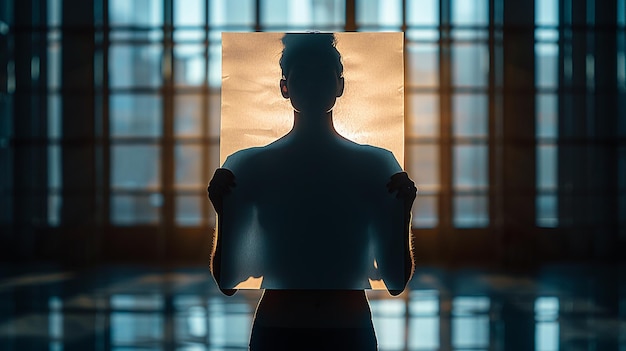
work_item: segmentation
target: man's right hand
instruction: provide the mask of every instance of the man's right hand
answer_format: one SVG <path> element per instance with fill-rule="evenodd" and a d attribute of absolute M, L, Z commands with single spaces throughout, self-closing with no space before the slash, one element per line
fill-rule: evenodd
<path fill-rule="evenodd" d="M 223 197 L 227 194 L 231 192 L 231 188 L 236 186 L 234 174 L 229 170 L 225 168 L 217 168 L 207 188 L 208 196 L 215 209 L 218 214 L 222 214 L 222 203 Z"/>

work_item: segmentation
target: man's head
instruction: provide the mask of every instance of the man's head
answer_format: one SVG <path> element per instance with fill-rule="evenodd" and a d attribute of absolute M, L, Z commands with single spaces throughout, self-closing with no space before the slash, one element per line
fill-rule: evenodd
<path fill-rule="evenodd" d="M 297 111 L 316 112 L 327 112 L 333 108 L 336 98 L 342 95 L 344 86 L 343 73 L 343 67 L 340 54 L 335 47 L 336 40 L 333 34 L 325 33 L 288 33 L 282 39 L 284 47 L 280 63 L 283 76 L 280 83 L 281 92 L 284 97 L 290 99 L 293 106 Z"/>

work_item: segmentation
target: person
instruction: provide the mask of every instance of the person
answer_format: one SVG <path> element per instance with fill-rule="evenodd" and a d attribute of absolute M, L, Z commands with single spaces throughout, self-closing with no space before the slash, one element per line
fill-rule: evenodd
<path fill-rule="evenodd" d="M 265 290 L 256 310 L 250 341 L 250 350 L 376 350 L 376 339 L 365 289 L 368 279 L 381 277 L 393 296 L 403 291 L 413 272 L 413 261 L 409 239 L 410 211 L 417 189 L 389 151 L 368 145 L 360 145 L 340 135 L 333 126 L 333 107 L 344 90 L 343 66 L 334 35 L 323 33 L 285 34 L 282 40 L 284 47 L 280 61 L 283 76 L 279 83 L 281 95 L 290 101 L 294 110 L 294 124 L 289 133 L 269 145 L 239 151 L 228 157 L 222 168 L 217 169 L 208 187 L 209 197 L 218 214 L 219 224 L 211 268 L 219 287 L 227 295 L 234 294 L 237 283 L 249 277 L 260 277 Z"/>

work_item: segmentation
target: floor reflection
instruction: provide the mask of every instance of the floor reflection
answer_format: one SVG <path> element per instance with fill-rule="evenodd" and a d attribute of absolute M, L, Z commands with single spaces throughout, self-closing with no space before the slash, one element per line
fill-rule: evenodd
<path fill-rule="evenodd" d="M 255 306 L 260 295 L 260 291 L 242 291 L 232 297 L 224 297 L 217 291 L 204 268 L 163 269 L 132 267 L 104 267 L 84 272 L 67 272 L 50 269 L 34 269 L 6 274 L 0 281 L 0 350 L 246 350 Z M 563 266 L 546 268 L 532 275 L 513 275 L 487 271 L 456 271 L 428 268 L 418 270 L 409 290 L 395 299 L 381 291 L 368 292 L 380 350 L 434 350 L 622 350 L 626 349 L 626 304 L 624 266 Z"/>

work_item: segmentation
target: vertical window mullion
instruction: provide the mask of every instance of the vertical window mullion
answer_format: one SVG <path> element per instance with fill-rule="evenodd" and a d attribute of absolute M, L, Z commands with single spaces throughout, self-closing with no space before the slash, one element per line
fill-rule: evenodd
<path fill-rule="evenodd" d="M 158 253 L 160 258 L 164 258 L 166 247 L 170 247 L 174 239 L 173 232 L 175 213 L 174 180 L 174 121 L 173 116 L 174 112 L 174 77 L 173 52 L 174 48 L 173 37 L 173 0 L 164 0 L 164 9 L 163 13 L 164 17 L 163 29 L 163 59 L 162 64 L 163 80 L 161 90 L 163 97 L 163 115 L 162 138 L 160 139 L 161 151 L 161 173 L 162 171 L 161 183 L 164 201 L 161 209 L 162 221 L 159 232 L 159 240 Z"/>
<path fill-rule="evenodd" d="M 496 198 L 498 195 L 495 188 L 496 182 L 496 151 L 497 145 L 495 135 L 496 116 L 495 112 L 495 77 L 496 73 L 495 56 L 495 44 L 496 40 L 495 35 L 495 2 L 500 0 L 489 0 L 488 19 L 488 52 L 489 59 L 488 82 L 488 173 L 488 211 L 489 225 L 492 226 L 497 222 L 496 217 Z"/>
<path fill-rule="evenodd" d="M 451 0 L 440 0 L 440 45 L 439 55 L 440 107 L 440 178 L 441 188 L 439 202 L 439 226 L 444 229 L 442 235 L 447 235 L 452 225 L 452 200 L 453 196 L 452 187 L 452 162 L 451 115 L 452 106 L 451 105 L 451 58 L 450 35 L 450 28 L 451 18 L 450 14 Z"/>
<path fill-rule="evenodd" d="M 209 103 L 210 103 L 209 94 L 210 92 L 208 79 L 209 65 L 209 56 L 210 38 L 209 33 L 211 29 L 210 20 L 210 0 L 205 0 L 204 43 L 204 70 L 205 74 L 201 90 L 202 92 L 202 104 L 201 108 L 202 114 L 201 122 L 202 134 L 202 164 L 201 175 L 204 180 L 208 181 L 212 175 L 210 173 L 211 155 L 210 153 L 211 141 L 209 137 L 209 126 L 208 119 L 214 117 L 209 115 L 210 108 Z M 201 226 L 204 227 L 209 225 L 209 218 L 207 217 L 211 209 L 209 205 L 209 201 L 201 201 Z"/>
<path fill-rule="evenodd" d="M 109 18 L 109 0 L 102 0 L 102 9 L 103 13 L 102 24 L 103 37 L 102 48 L 102 64 L 103 68 L 102 87 L 102 138 L 103 148 L 102 159 L 103 195 L 103 219 L 105 227 L 111 224 L 110 200 L 111 198 L 111 159 L 110 161 L 111 154 L 110 150 L 111 146 L 110 133 L 110 112 L 109 103 L 110 99 L 109 76 L 108 72 L 109 62 L 110 33 Z"/>

